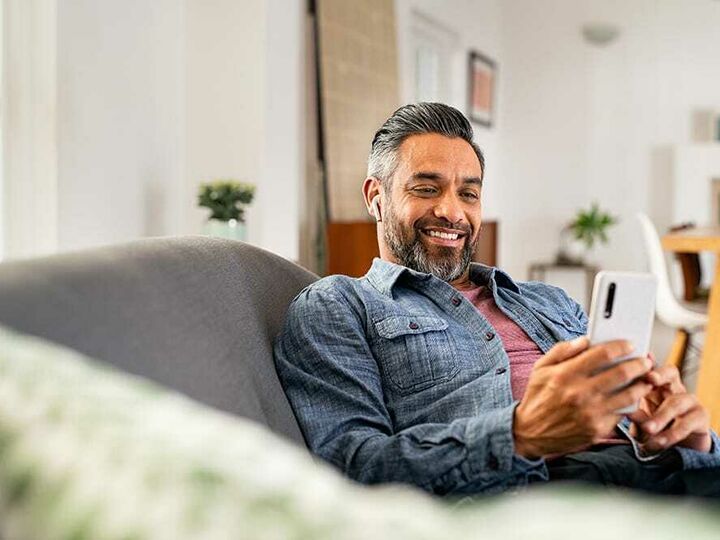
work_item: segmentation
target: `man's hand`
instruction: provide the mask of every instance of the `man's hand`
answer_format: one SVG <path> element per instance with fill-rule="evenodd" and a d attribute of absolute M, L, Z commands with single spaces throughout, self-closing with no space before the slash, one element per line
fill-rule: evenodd
<path fill-rule="evenodd" d="M 634 404 L 647 395 L 654 387 L 649 381 L 639 380 L 621 390 L 617 390 L 648 373 L 653 363 L 647 358 L 637 358 L 613 365 L 614 360 L 627 355 L 633 349 L 627 341 L 614 341 L 591 347 L 587 338 L 583 337 L 572 341 L 558 343 L 536 363 L 531 374 L 526 392 L 515 412 L 513 430 L 516 453 L 526 457 L 540 457 L 557 453 L 565 453 L 588 444 L 594 443 L 608 435 L 621 418 L 616 411 Z"/>
<path fill-rule="evenodd" d="M 639 410 L 627 416 L 633 423 L 631 431 L 648 451 L 657 452 L 672 446 L 680 446 L 708 453 L 713 445 L 710 433 L 710 419 L 708 411 L 702 406 L 694 395 L 689 394 L 681 381 L 678 370 L 673 366 L 664 366 L 650 372 L 644 377 L 645 381 L 653 385 L 653 390 L 641 400 Z"/>

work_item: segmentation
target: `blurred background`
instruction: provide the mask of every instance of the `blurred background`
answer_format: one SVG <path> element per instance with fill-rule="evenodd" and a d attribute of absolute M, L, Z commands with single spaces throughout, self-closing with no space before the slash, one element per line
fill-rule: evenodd
<path fill-rule="evenodd" d="M 533 265 L 556 262 L 567 226 L 594 203 L 616 221 L 581 259 L 585 265 L 617 269 L 641 269 L 646 265 L 640 235 L 631 217 L 638 211 L 648 214 L 659 231 L 682 222 L 718 223 L 716 190 L 720 169 L 717 119 L 720 108 L 720 3 L 716 0 L 153 0 L 2 0 L 2 198 L 0 255 L 10 259 L 154 236 L 203 233 L 208 212 L 197 204 L 199 184 L 224 177 L 255 185 L 255 195 L 245 214 L 246 240 L 323 274 L 333 262 L 374 248 L 365 244 L 371 225 L 359 195 L 370 141 L 375 129 L 398 105 L 423 99 L 448 102 L 472 117 L 477 140 L 487 157 L 483 217 L 495 226 L 485 260 L 499 265 L 519 279 L 527 279 Z M 328 247 L 332 233 L 345 240 Z"/>

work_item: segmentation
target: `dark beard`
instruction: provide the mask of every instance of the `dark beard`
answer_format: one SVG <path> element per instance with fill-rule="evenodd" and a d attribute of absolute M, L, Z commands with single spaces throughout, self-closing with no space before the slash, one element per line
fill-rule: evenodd
<path fill-rule="evenodd" d="M 395 218 L 393 209 L 388 204 L 385 209 L 383 218 L 385 242 L 400 264 L 416 271 L 431 274 L 446 282 L 450 282 L 462 276 L 469 266 L 476 248 L 477 240 L 471 241 L 472 231 L 468 230 L 463 247 L 458 258 L 456 249 L 445 246 L 437 246 L 439 254 L 432 257 L 428 252 L 420 237 L 421 232 L 416 228 L 412 228 L 407 234 L 399 227 L 398 222 Z M 438 222 L 431 224 L 439 227 L 456 228 L 447 222 Z"/>

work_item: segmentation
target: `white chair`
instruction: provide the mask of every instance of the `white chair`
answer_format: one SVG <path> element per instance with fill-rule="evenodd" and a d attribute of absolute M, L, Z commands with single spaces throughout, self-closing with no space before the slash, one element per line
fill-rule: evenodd
<path fill-rule="evenodd" d="M 666 364 L 674 365 L 682 372 L 683 365 L 689 348 L 690 339 L 693 333 L 704 330 L 708 321 L 708 315 L 685 308 L 676 298 L 671 287 L 665 257 L 657 230 L 647 215 L 638 212 L 636 217 L 640 224 L 645 246 L 650 272 L 656 276 L 658 283 L 656 306 L 657 317 L 665 324 L 675 329 L 676 333 L 672 348 L 666 360 Z"/>

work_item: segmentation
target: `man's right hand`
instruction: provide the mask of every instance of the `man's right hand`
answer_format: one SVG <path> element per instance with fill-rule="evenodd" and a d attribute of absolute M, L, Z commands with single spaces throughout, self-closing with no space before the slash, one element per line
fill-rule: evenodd
<path fill-rule="evenodd" d="M 649 393 L 654 386 L 643 381 L 638 381 L 625 388 L 621 388 L 652 369 L 652 361 L 648 358 L 637 358 L 613 365 L 614 360 L 630 353 L 633 347 L 626 341 L 613 341 L 590 347 L 586 336 L 571 341 L 558 343 L 535 363 L 525 394 L 515 411 L 513 430 L 516 454 L 530 458 L 537 458 L 553 454 L 564 453 L 600 441 L 610 433 L 621 417 L 616 411 L 632 405 Z"/>

